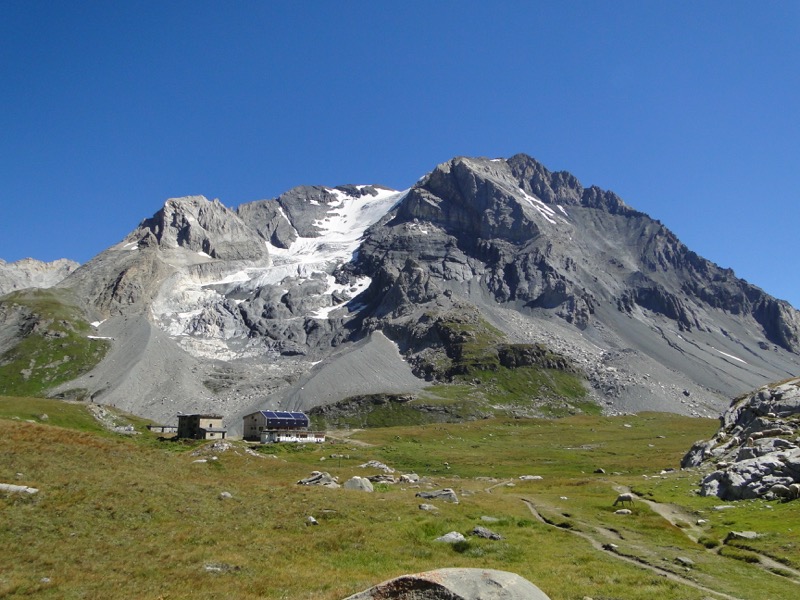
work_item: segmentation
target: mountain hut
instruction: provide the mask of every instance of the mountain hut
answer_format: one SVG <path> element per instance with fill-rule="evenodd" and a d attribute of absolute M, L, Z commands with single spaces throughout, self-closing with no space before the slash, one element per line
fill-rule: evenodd
<path fill-rule="evenodd" d="M 263 443 L 289 442 L 296 443 L 320 443 L 326 441 L 324 432 L 309 431 L 310 420 L 303 412 L 295 412 L 263 410 L 243 416 L 243 436 L 245 440 L 259 441 Z"/>

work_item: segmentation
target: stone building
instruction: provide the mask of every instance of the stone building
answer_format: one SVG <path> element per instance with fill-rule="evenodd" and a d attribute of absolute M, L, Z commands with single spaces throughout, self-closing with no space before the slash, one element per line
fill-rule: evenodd
<path fill-rule="evenodd" d="M 192 414 L 188 415 L 178 415 L 177 438 L 202 439 L 210 439 L 212 440 L 223 439 L 227 436 L 227 431 L 223 426 L 223 417 L 219 415 L 207 414 Z"/>

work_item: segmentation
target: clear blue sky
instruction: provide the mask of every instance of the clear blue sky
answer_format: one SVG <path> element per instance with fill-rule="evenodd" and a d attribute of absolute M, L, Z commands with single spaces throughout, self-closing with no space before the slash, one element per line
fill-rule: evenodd
<path fill-rule="evenodd" d="M 695 251 L 799 308 L 797 179 L 800 174 L 800 2 L 682 1 L 471 1 L 203 2 L 0 0 L 0 258 L 10 262 L 28 256 L 44 260 L 66 257 L 83 262 L 118 241 L 172 197 L 199 193 L 230 206 L 273 196 L 299 184 L 381 183 L 402 190 L 436 165 L 456 155 L 497 157 L 525 151 L 553 170 L 569 170 L 583 182 L 614 190 L 630 205 L 662 221 Z"/>

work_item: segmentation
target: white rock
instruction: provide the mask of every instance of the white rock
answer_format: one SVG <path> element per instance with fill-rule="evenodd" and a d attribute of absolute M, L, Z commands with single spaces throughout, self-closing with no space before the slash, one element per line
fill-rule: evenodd
<path fill-rule="evenodd" d="M 451 543 L 451 544 L 461 542 L 466 540 L 464 535 L 456 531 L 452 531 L 448 533 L 435 539 L 436 542 Z"/>

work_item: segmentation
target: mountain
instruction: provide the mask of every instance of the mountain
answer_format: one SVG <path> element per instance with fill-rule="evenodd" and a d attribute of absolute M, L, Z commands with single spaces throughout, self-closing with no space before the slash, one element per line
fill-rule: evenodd
<path fill-rule="evenodd" d="M 26 258 L 12 263 L 8 263 L 0 259 L 0 297 L 12 291 L 30 288 L 46 288 L 56 284 L 80 266 L 77 262 L 65 259 L 61 259 L 47 263 L 30 258 Z"/>
<path fill-rule="evenodd" d="M 300 186 L 274 198 L 231 208 L 199 196 L 172 199 L 122 240 L 49 288 L 78 304 L 110 347 L 104 359 L 83 376 L 49 391 L 69 397 L 86 397 L 169 423 L 182 412 L 219 411 L 235 431 L 242 415 L 260 408 L 308 409 L 337 405 L 347 399 L 420 406 L 440 413 L 449 393 L 461 412 L 476 398 L 484 401 L 470 418 L 496 410 L 501 391 L 505 410 L 521 415 L 537 414 L 558 401 L 566 411 L 592 399 L 608 412 L 656 410 L 698 415 L 719 415 L 731 396 L 799 372 L 800 314 L 790 306 L 690 251 L 663 224 L 630 207 L 612 192 L 583 185 L 567 172 L 551 172 L 527 155 L 507 159 L 455 158 L 434 168 L 407 191 L 395 191 L 376 185 Z M 0 328 L 0 348 L 13 345 L 14 328 Z M 585 389 L 575 390 L 571 377 L 585 382 Z"/>

